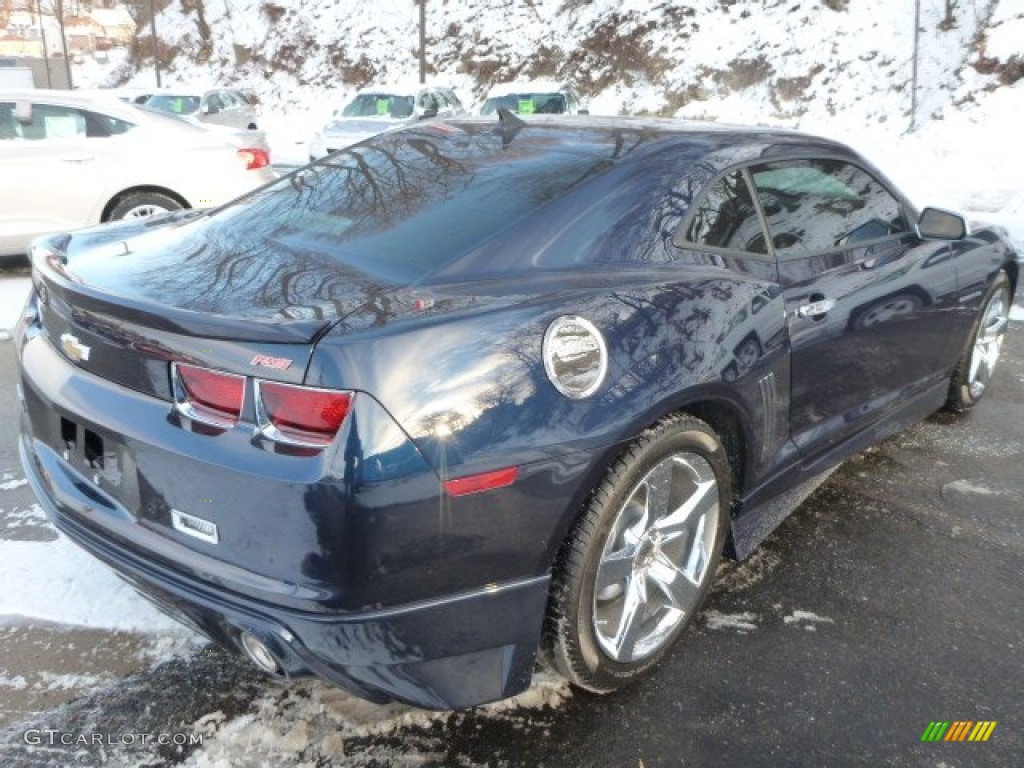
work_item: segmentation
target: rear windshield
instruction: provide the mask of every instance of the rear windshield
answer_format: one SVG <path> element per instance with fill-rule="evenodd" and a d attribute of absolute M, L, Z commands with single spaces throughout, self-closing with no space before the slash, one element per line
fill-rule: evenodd
<path fill-rule="evenodd" d="M 564 94 L 555 92 L 549 92 L 533 93 L 527 92 L 523 93 L 508 94 L 503 96 L 488 98 L 484 103 L 481 109 L 481 114 L 488 115 L 503 107 L 517 113 L 524 114 L 550 114 L 565 113 L 567 109 L 567 103 Z"/>
<path fill-rule="evenodd" d="M 374 117 L 407 118 L 413 114 L 414 100 L 411 95 L 397 95 L 385 93 L 377 94 L 362 94 L 358 96 L 343 109 L 342 116 L 347 117 Z"/>
<path fill-rule="evenodd" d="M 208 236 L 216 240 L 218 233 L 236 241 L 237 247 L 260 249 L 268 246 L 309 257 L 313 254 L 388 281 L 406 284 L 421 279 L 500 233 L 505 240 L 530 236 L 528 215 L 611 167 L 618 150 L 613 136 L 584 130 L 527 130 L 520 136 L 499 132 L 490 124 L 459 127 L 431 124 L 383 135 L 330 156 L 212 215 Z"/>
<path fill-rule="evenodd" d="M 187 115 L 195 113 L 198 110 L 201 98 L 197 96 L 187 96 L 160 94 L 155 94 L 146 101 L 146 106 L 152 109 L 179 115 Z"/>

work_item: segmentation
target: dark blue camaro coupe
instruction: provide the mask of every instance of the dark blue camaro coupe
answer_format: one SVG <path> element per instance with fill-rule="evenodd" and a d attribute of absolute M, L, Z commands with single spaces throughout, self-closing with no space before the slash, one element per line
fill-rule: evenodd
<path fill-rule="evenodd" d="M 373 701 L 396 699 L 429 708 L 460 708 L 510 696 L 527 687 L 539 656 L 574 684 L 599 692 L 620 688 L 655 665 L 697 613 L 722 555 L 745 558 L 837 462 L 943 407 L 965 410 L 982 398 L 997 360 L 1021 266 L 1004 233 L 937 209 L 917 210 L 872 165 L 840 143 L 788 132 L 621 119 L 519 119 L 504 111 L 498 120 L 421 124 L 352 146 L 211 213 L 187 212 L 42 239 L 32 249 L 34 291 L 17 331 L 23 405 L 21 455 L 33 488 L 60 530 L 115 569 L 165 609 L 277 675 L 318 675 Z"/>

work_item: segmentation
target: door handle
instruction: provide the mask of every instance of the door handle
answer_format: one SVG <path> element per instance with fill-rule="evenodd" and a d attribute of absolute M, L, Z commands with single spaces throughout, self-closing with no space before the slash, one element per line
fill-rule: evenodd
<path fill-rule="evenodd" d="M 796 310 L 797 316 L 803 318 L 823 316 L 836 306 L 835 300 L 823 298 L 808 304 L 802 305 Z"/>
<path fill-rule="evenodd" d="M 63 162 L 79 164 L 89 162 L 95 159 L 95 156 L 91 154 L 76 154 L 74 155 L 67 155 L 60 158 Z"/>

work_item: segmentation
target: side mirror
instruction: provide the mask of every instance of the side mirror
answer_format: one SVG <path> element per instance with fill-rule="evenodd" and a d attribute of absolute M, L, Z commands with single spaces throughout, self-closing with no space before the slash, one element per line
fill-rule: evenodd
<path fill-rule="evenodd" d="M 437 117 L 438 111 L 437 104 L 427 107 L 422 107 L 417 109 L 419 119 L 425 119 Z"/>
<path fill-rule="evenodd" d="M 21 101 L 15 102 L 14 116 L 18 123 L 23 124 L 28 124 L 32 122 L 33 113 L 31 101 Z"/>
<path fill-rule="evenodd" d="M 937 208 L 927 207 L 922 211 L 916 227 L 918 236 L 923 239 L 952 240 L 950 241 L 962 240 L 970 234 L 968 225 L 964 217 L 958 214 Z"/>

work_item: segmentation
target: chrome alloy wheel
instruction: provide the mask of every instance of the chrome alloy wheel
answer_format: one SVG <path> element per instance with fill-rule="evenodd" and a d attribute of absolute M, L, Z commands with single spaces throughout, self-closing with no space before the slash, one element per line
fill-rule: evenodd
<path fill-rule="evenodd" d="M 990 298 L 984 310 L 973 345 L 967 382 L 971 397 L 975 400 L 980 398 L 988 385 L 998 360 L 1003 340 L 1008 324 L 1009 302 L 1009 291 L 1005 283 Z"/>
<path fill-rule="evenodd" d="M 142 218 L 169 211 L 167 209 L 158 205 L 146 203 L 138 205 L 130 209 L 124 214 L 123 218 L 127 219 L 134 218 Z"/>
<path fill-rule="evenodd" d="M 593 602 L 593 628 L 602 651 L 619 663 L 634 662 L 653 655 L 674 637 L 674 632 L 695 610 L 708 577 L 719 520 L 719 490 L 712 467 L 706 459 L 692 452 L 679 452 L 662 460 L 634 487 L 614 519 L 596 571 Z"/>

